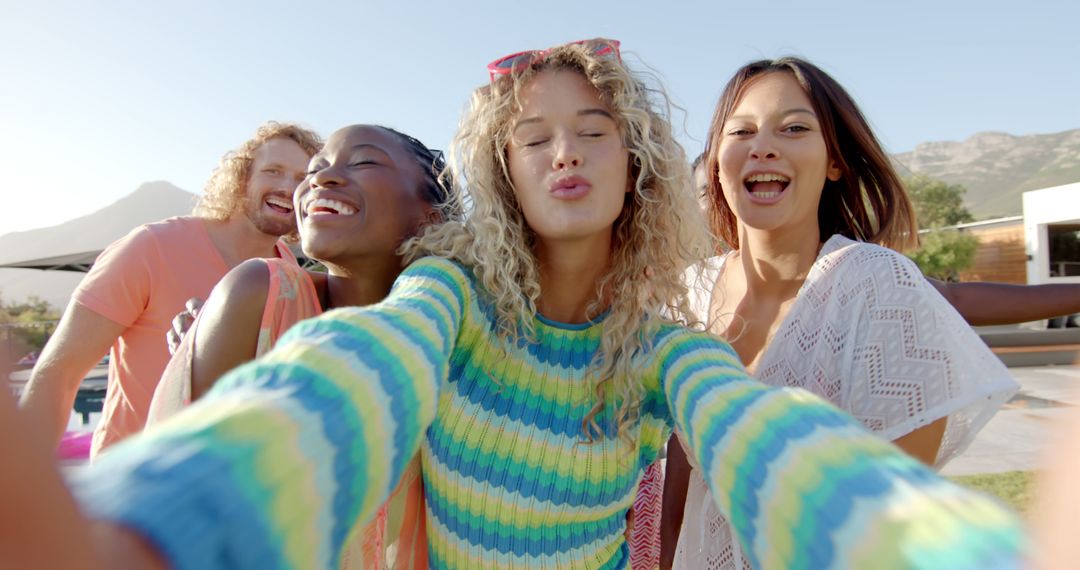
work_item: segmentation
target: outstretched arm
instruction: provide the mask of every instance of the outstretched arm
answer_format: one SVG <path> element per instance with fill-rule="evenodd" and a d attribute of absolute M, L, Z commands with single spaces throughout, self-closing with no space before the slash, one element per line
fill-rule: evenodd
<path fill-rule="evenodd" d="M 5 458 L 5 468 L 0 471 L 0 502 L 4 507 L 0 514 L 0 558 L 7 568 L 81 568 L 87 570 L 137 568 L 148 570 L 164 569 L 162 562 L 148 545 L 136 535 L 108 525 L 91 523 L 81 514 L 56 467 L 51 451 L 44 443 L 44 433 L 28 425 L 27 418 L 17 410 L 9 392 L 0 389 L 0 432 L 18 435 L 0 440 L 0 454 Z M 0 353 L 0 373 L 6 374 L 4 355 Z"/>
<path fill-rule="evenodd" d="M 86 512 L 94 518 L 128 527 L 147 538 L 174 568 L 255 568 L 278 567 L 320 568 L 334 566 L 346 538 L 355 525 L 367 521 L 388 496 L 401 473 L 418 448 L 422 434 L 434 417 L 438 386 L 448 373 L 449 359 L 471 290 L 463 271 L 448 261 L 427 259 L 416 262 L 403 272 L 389 298 L 372 307 L 343 309 L 297 324 L 266 356 L 227 375 L 206 396 L 160 426 L 114 447 L 76 481 L 76 489 Z"/>
<path fill-rule="evenodd" d="M 45 346 L 22 396 L 20 405 L 28 416 L 34 429 L 45 435 L 45 442 L 51 449 L 56 447 L 64 434 L 79 387 L 84 377 L 105 354 L 126 327 L 107 318 L 74 301 L 69 305 L 56 331 Z"/>
<path fill-rule="evenodd" d="M 928 280 L 971 326 L 984 326 L 1027 322 L 1080 313 L 1080 284 L 1015 285 L 1011 284 L 982 282 L 949 283 L 928 278 Z"/>
<path fill-rule="evenodd" d="M 767 387 L 748 378 L 731 347 L 706 335 L 676 333 L 656 344 L 661 353 L 659 374 L 677 426 L 689 445 L 722 512 L 729 518 L 754 568 L 859 568 L 880 567 L 885 560 L 894 568 L 959 568 L 1012 567 L 1019 564 L 1022 538 L 1016 517 L 991 500 L 946 481 L 892 445 L 871 434 L 850 417 L 804 390 Z"/>

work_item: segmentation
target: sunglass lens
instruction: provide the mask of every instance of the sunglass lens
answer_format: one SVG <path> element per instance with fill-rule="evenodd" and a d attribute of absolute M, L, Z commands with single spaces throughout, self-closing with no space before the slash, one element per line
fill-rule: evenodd
<path fill-rule="evenodd" d="M 501 70 L 512 70 L 519 66 L 524 65 L 532 55 L 531 53 L 526 53 L 507 57 L 496 64 L 496 67 Z"/>

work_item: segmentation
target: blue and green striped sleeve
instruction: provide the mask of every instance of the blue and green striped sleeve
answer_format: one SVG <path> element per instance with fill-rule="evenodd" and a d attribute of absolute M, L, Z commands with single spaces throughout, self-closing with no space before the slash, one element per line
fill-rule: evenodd
<path fill-rule="evenodd" d="M 705 472 L 705 479 L 722 512 L 728 517 L 754 568 L 863 568 L 978 569 L 1019 567 L 1024 540 L 1015 516 L 995 501 L 947 481 L 888 442 L 877 437 L 835 407 L 804 390 L 769 387 L 749 379 L 732 347 L 712 337 L 668 328 L 658 341 L 657 372 L 676 424 Z"/>
<path fill-rule="evenodd" d="M 472 291 L 464 270 L 451 262 L 430 257 L 412 264 L 399 278 L 390 296 L 377 306 L 336 310 L 294 326 L 265 357 L 231 372 L 202 399 L 157 428 L 118 444 L 72 482 L 88 515 L 131 527 L 150 540 L 176 568 L 336 568 L 341 547 L 357 523 L 370 519 L 389 494 L 435 415 L 438 387 L 447 374 L 450 355 Z"/>

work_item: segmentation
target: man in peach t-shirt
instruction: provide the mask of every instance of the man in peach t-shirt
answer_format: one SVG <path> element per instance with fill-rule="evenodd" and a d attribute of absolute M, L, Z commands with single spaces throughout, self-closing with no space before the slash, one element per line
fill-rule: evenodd
<path fill-rule="evenodd" d="M 271 122 L 259 128 L 256 136 L 222 158 L 192 216 L 182 216 L 140 226 L 105 249 L 73 295 L 65 313 L 33 371 L 20 404 L 33 423 L 50 435 L 52 444 L 58 444 L 66 428 L 79 385 L 88 371 L 109 351 L 109 376 L 102 418 L 93 435 L 91 456 L 143 428 L 154 389 L 169 359 L 166 335 L 172 320 L 190 297 L 205 298 L 223 275 L 244 260 L 257 257 L 294 257 L 278 238 L 296 232 L 291 200 L 295 188 L 305 175 L 308 159 L 322 147 L 318 135 L 295 125 Z"/>

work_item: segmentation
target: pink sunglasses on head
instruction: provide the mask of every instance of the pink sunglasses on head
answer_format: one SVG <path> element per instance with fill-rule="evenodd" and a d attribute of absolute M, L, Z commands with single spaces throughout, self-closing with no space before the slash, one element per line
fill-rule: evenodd
<path fill-rule="evenodd" d="M 530 50 L 516 53 L 502 57 L 487 65 L 492 83 L 498 76 L 510 74 L 516 70 L 526 67 L 536 60 L 544 57 L 550 53 L 554 48 L 539 50 Z M 592 55 L 601 56 L 613 53 L 621 62 L 620 41 L 603 38 L 594 38 L 567 43 L 562 45 L 583 45 L 590 49 Z"/>

